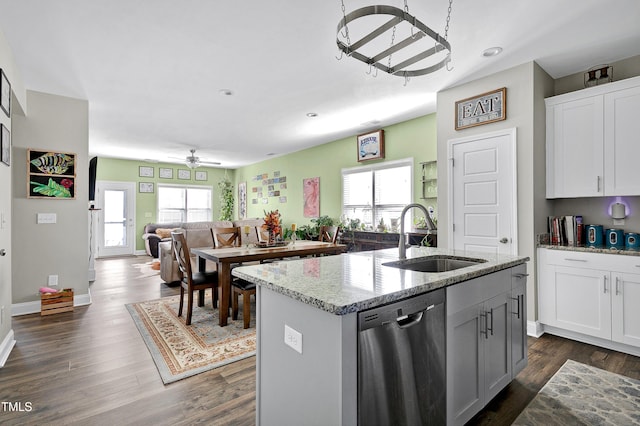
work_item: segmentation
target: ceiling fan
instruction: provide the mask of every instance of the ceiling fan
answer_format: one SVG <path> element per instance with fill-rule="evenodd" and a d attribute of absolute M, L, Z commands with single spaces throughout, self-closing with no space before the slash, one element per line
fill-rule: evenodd
<path fill-rule="evenodd" d="M 185 165 L 191 169 L 194 169 L 202 165 L 220 165 L 221 163 L 220 162 L 202 161 L 199 157 L 195 155 L 196 150 L 194 149 L 190 149 L 190 151 L 191 155 L 185 156 L 187 157 L 183 160 L 185 161 Z M 177 157 L 172 157 L 175 158 Z"/>

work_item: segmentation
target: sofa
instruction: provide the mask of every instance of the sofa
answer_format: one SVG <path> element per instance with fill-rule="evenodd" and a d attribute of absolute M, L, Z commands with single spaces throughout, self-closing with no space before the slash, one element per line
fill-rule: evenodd
<path fill-rule="evenodd" d="M 155 230 L 160 229 L 169 229 L 183 232 L 185 236 L 189 248 L 203 247 L 213 247 L 214 244 L 210 229 L 214 227 L 240 227 L 242 232 L 245 226 L 250 226 L 251 230 L 248 239 L 243 231 L 242 238 L 242 244 L 258 242 L 256 227 L 261 226 L 264 222 L 262 218 L 256 219 L 250 219 L 230 221 L 190 222 L 167 224 L 156 224 Z M 167 283 L 172 283 L 183 279 L 179 270 L 177 261 L 172 250 L 170 231 L 168 238 L 160 238 L 157 244 L 158 256 L 160 260 L 160 275 L 163 281 Z M 191 259 L 194 270 L 198 267 L 196 258 L 193 255 Z M 206 270 L 215 270 L 215 264 L 208 264 Z M 170 224 L 173 228 L 168 227 Z"/>

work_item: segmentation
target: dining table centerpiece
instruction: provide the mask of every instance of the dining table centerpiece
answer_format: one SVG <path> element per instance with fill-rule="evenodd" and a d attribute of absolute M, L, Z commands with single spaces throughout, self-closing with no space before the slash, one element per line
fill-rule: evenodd
<path fill-rule="evenodd" d="M 268 212 L 264 212 L 265 216 L 264 220 L 264 224 L 262 225 L 262 229 L 268 232 L 268 245 L 272 246 L 276 243 L 275 239 L 276 235 L 278 235 L 282 232 L 281 223 L 281 216 L 278 209 Z"/>

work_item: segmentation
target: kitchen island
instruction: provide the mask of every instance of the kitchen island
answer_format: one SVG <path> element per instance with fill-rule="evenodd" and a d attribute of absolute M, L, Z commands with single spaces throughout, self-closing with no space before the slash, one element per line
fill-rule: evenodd
<path fill-rule="evenodd" d="M 453 287 L 457 284 L 474 283 L 481 287 L 495 288 L 494 282 L 509 280 L 508 286 L 511 291 L 511 269 L 518 267 L 524 270 L 525 257 L 496 255 L 485 253 L 473 253 L 434 248 L 412 247 L 406 251 L 409 259 L 435 255 L 444 256 L 458 256 L 482 259 L 482 263 L 447 272 L 429 273 L 394 268 L 382 264 L 398 260 L 398 249 L 391 249 L 312 258 L 235 268 L 232 275 L 257 283 L 257 394 L 256 399 L 257 423 L 262 425 L 289 424 L 356 425 L 358 417 L 358 313 L 438 289 Z M 456 309 L 468 308 L 468 300 L 455 301 Z M 522 310 L 526 303 L 518 297 L 518 313 L 526 318 Z M 454 378 L 447 375 L 447 388 Z M 498 273 L 501 279 L 490 279 Z"/>

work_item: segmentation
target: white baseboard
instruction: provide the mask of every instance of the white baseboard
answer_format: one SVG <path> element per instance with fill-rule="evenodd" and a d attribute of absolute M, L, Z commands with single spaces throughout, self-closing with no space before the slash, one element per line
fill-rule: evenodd
<path fill-rule="evenodd" d="M 41 303 L 38 299 L 38 301 L 34 301 L 12 304 L 11 309 L 11 316 L 18 316 L 36 313 L 39 313 L 41 310 Z M 74 294 L 74 306 L 83 306 L 92 304 L 90 290 L 89 288 L 87 294 Z"/>
<path fill-rule="evenodd" d="M 633 346 L 616 342 L 609 340 L 591 336 L 547 325 L 542 325 L 543 333 L 547 333 L 569 339 L 597 346 L 640 357 L 640 347 Z"/>
<path fill-rule="evenodd" d="M 134 254 L 138 256 L 143 255 L 147 255 L 146 250 L 135 250 Z"/>
<path fill-rule="evenodd" d="M 542 324 L 537 321 L 528 321 L 527 324 L 527 335 L 538 338 L 544 334 L 544 330 Z"/>
<path fill-rule="evenodd" d="M 12 329 L 11 329 L 5 338 L 0 346 L 0 368 L 3 367 L 10 354 L 10 353 L 16 342 L 14 338 L 14 333 Z"/>

